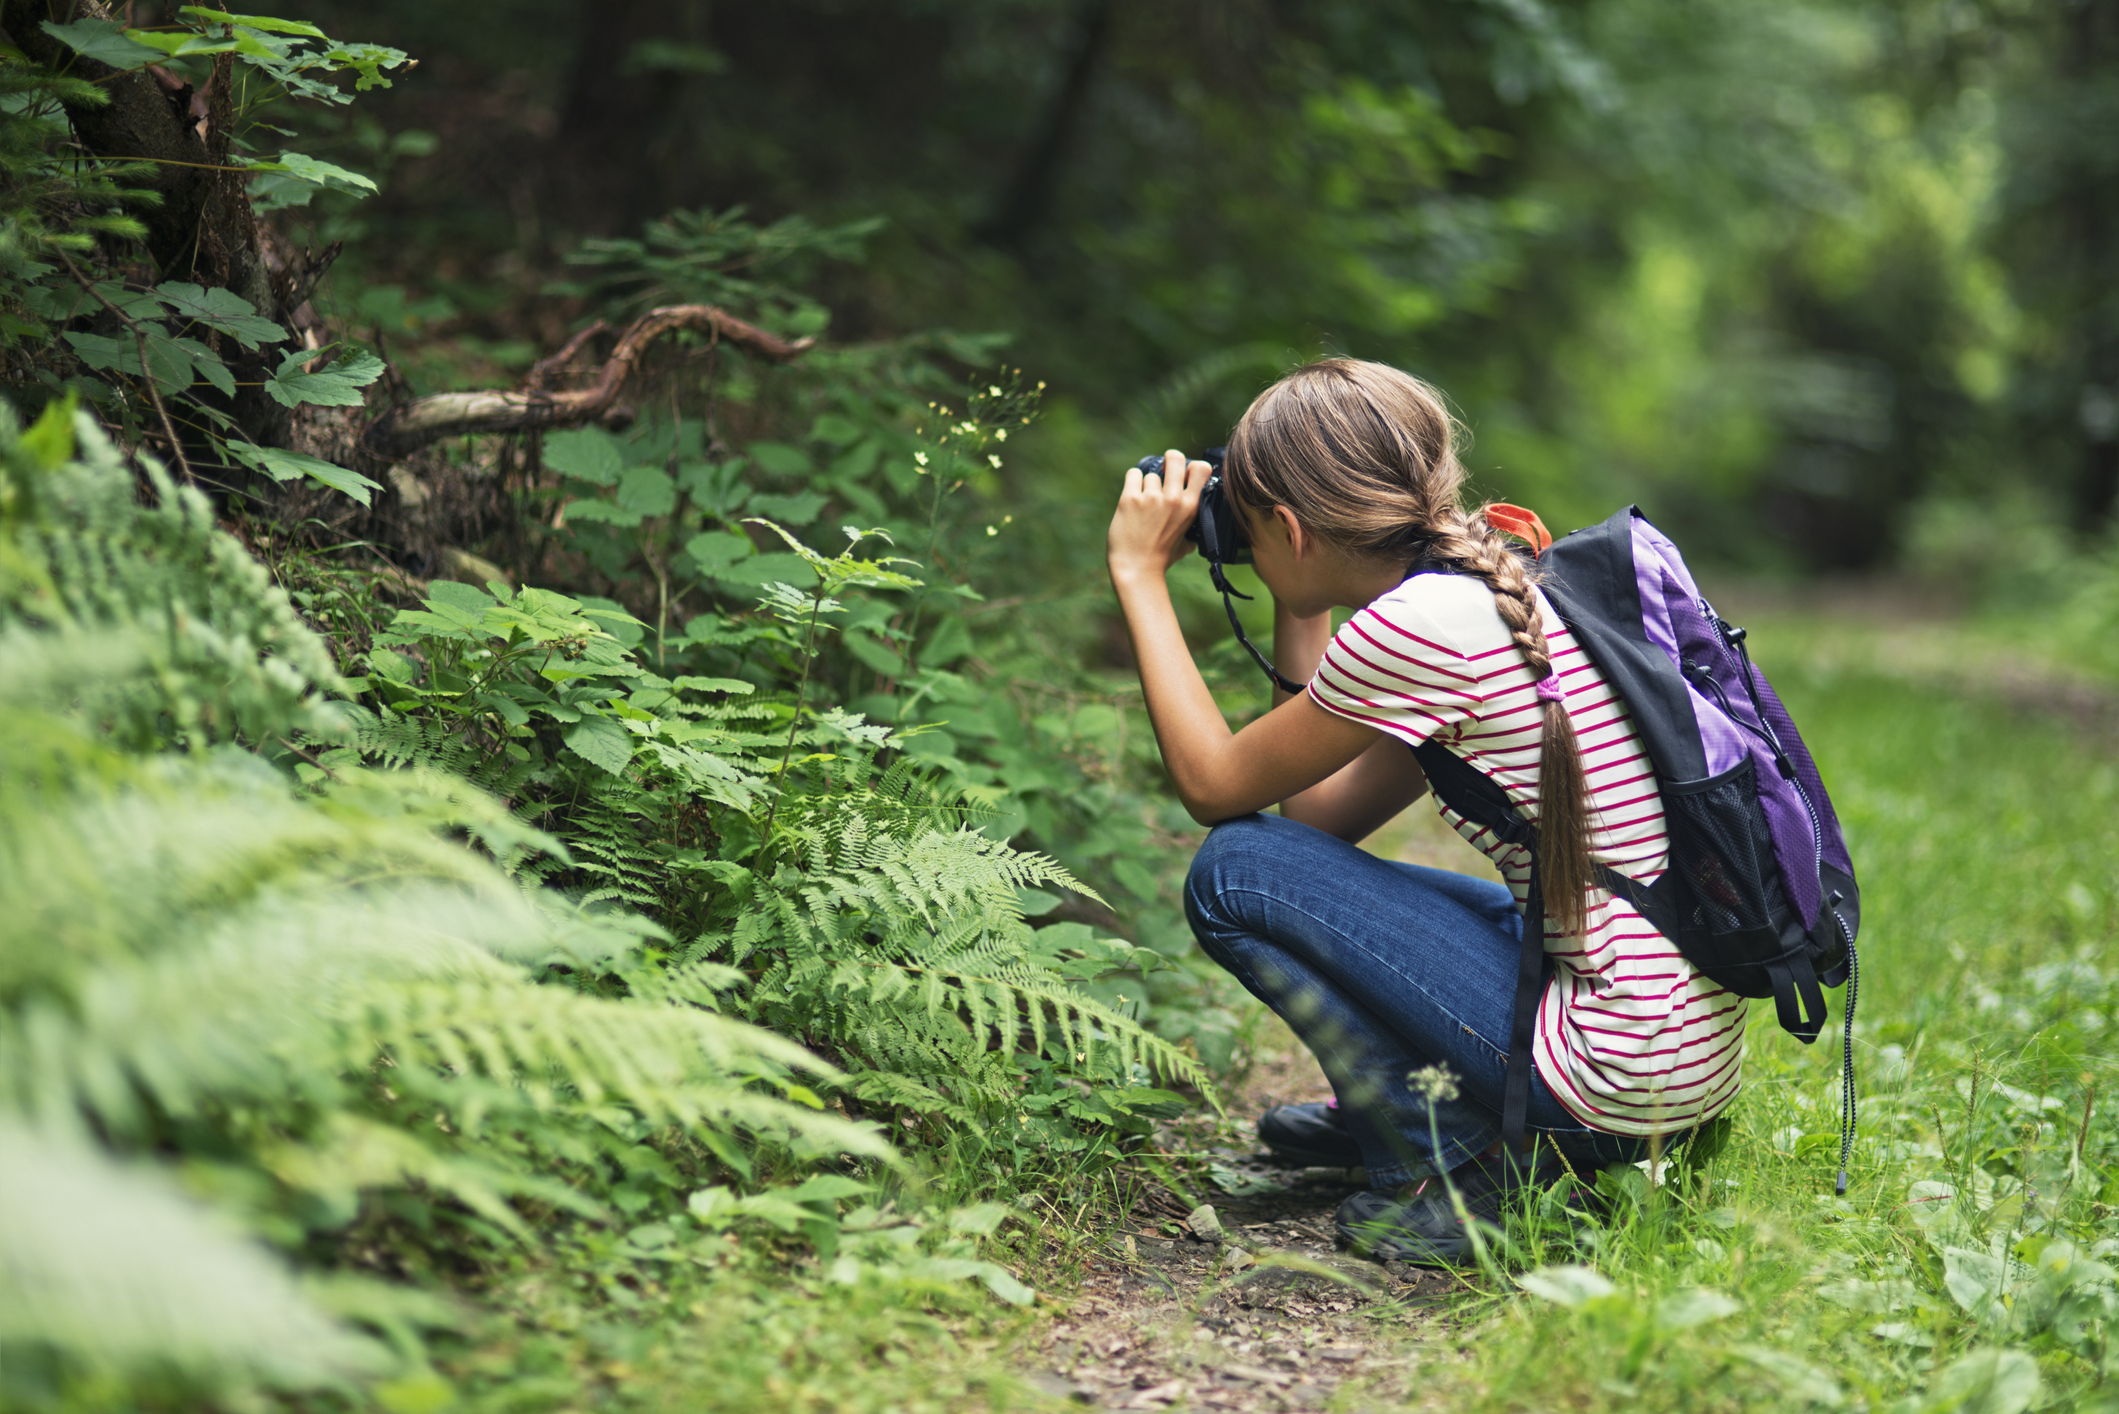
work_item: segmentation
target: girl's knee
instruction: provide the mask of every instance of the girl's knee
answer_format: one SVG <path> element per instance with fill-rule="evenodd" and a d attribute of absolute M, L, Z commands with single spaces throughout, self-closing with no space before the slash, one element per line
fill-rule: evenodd
<path fill-rule="evenodd" d="M 1215 825 L 1195 855 L 1188 871 L 1185 887 L 1186 908 L 1195 925 L 1212 912 L 1212 905 L 1247 867 L 1269 847 L 1267 838 L 1272 832 L 1272 817 L 1254 813 Z"/>

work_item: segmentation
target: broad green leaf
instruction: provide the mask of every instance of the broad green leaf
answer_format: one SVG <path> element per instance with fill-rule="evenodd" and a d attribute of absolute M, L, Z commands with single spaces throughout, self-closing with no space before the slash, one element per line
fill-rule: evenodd
<path fill-rule="evenodd" d="M 231 441 L 227 445 L 228 452 L 240 462 L 283 483 L 304 477 L 347 495 L 363 506 L 371 504 L 371 494 L 380 488 L 379 483 L 351 470 L 321 459 L 281 449 L 261 447 L 255 444 Z"/>
<path fill-rule="evenodd" d="M 373 43 L 338 44 L 324 53 L 323 60 L 335 69 L 353 71 L 357 76 L 355 86 L 357 92 L 392 87 L 391 81 L 382 76 L 382 70 L 403 65 L 409 57 L 404 51 Z"/>
<path fill-rule="evenodd" d="M 233 373 L 217 353 L 202 342 L 186 337 L 181 337 L 170 341 L 189 356 L 194 373 L 211 384 L 225 396 L 233 397 L 236 385 Z M 152 356 L 154 341 L 150 340 L 150 352 Z"/>
<path fill-rule="evenodd" d="M 756 494 L 749 499 L 747 508 L 760 516 L 796 526 L 805 526 L 814 521 L 827 503 L 827 497 L 815 492 L 806 491 L 792 494 Z"/>
<path fill-rule="evenodd" d="M 1674 1332 L 1728 1317 L 1742 1308 L 1740 1302 L 1722 1293 L 1702 1288 L 1687 1288 L 1674 1293 L 1659 1302 L 1655 1309 L 1654 1323 L 1661 1330 Z"/>
<path fill-rule="evenodd" d="M 147 64 L 160 63 L 165 56 L 160 50 L 148 47 L 125 36 L 123 25 L 113 20 L 90 17 L 62 25 L 48 20 L 40 22 L 42 29 L 70 47 L 83 57 L 122 70 L 135 69 Z"/>
<path fill-rule="evenodd" d="M 568 503 L 564 509 L 565 519 L 575 523 L 603 523 L 629 528 L 639 526 L 644 518 L 643 512 L 624 507 L 613 501 L 601 498 L 586 498 Z"/>
<path fill-rule="evenodd" d="M 755 692 L 754 684 L 741 680 L 726 678 L 685 675 L 674 679 L 671 684 L 674 689 L 734 694 L 741 695 Z"/>
<path fill-rule="evenodd" d="M 616 438 L 601 428 L 585 427 L 548 434 L 544 439 L 543 460 L 547 467 L 562 474 L 600 486 L 615 486 L 624 470 L 623 451 Z"/>
<path fill-rule="evenodd" d="M 797 554 L 779 552 L 750 555 L 712 573 L 712 577 L 718 582 L 733 587 L 746 589 L 759 588 L 774 582 L 815 583 L 815 576 L 807 561 Z"/>
<path fill-rule="evenodd" d="M 635 737 L 613 718 L 593 714 L 587 715 L 564 735 L 564 742 L 569 749 L 614 776 L 621 775 L 633 756 Z"/>
<path fill-rule="evenodd" d="M 75 454 L 75 418 L 79 405 L 79 393 L 69 391 L 48 403 L 32 426 L 21 434 L 18 444 L 42 469 L 49 470 L 63 464 Z"/>
<path fill-rule="evenodd" d="M 174 391 L 188 390 L 197 379 L 190 350 L 156 328 L 144 332 L 149 374 L 157 381 Z"/>
<path fill-rule="evenodd" d="M 1611 1281 L 1591 1268 L 1575 1264 L 1547 1265 L 1517 1277 L 1518 1285 L 1535 1295 L 1562 1306 L 1577 1307 L 1590 1301 L 1611 1295 L 1616 1289 Z"/>
<path fill-rule="evenodd" d="M 616 501 L 622 507 L 643 517 L 668 514 L 675 506 L 676 488 L 668 474 L 658 468 L 650 466 L 636 466 L 626 470 L 620 478 L 616 491 Z"/>
<path fill-rule="evenodd" d="M 228 52 L 238 48 L 233 39 L 216 39 L 190 32 L 129 29 L 124 31 L 125 37 L 138 43 L 155 49 L 168 57 L 185 57 Z"/>
<path fill-rule="evenodd" d="M 1012 1305 L 1027 1306 L 1035 1299 L 1035 1292 L 1003 1268 L 992 1262 L 937 1256 L 928 1258 L 915 1269 L 917 1275 L 932 1279 L 951 1280 L 977 1279 L 998 1298 Z"/>
<path fill-rule="evenodd" d="M 838 1174 L 821 1173 L 811 1176 L 799 1185 L 786 1192 L 785 1196 L 792 1201 L 806 1203 L 832 1202 L 842 1198 L 853 1197 L 873 1191 L 872 1186 Z"/>
<path fill-rule="evenodd" d="M 848 629 L 842 637 L 846 647 L 863 665 L 876 672 L 891 677 L 901 675 L 905 669 L 905 661 L 902 655 L 885 642 L 861 629 Z"/>
<path fill-rule="evenodd" d="M 1959 1247 L 1943 1248 L 1945 1268 L 1944 1284 L 1953 1300 L 1965 1311 L 1976 1318 L 1992 1321 L 2004 1321 L 2009 1313 L 2002 1300 L 2007 1286 L 2007 1271 L 2004 1261 L 1987 1253 Z"/>
<path fill-rule="evenodd" d="M 63 336 L 88 367 L 139 376 L 143 374 L 135 341 L 128 337 L 123 339 L 84 333 L 66 332 Z"/>
<path fill-rule="evenodd" d="M 372 179 L 348 169 L 295 152 L 284 152 L 277 158 L 250 163 L 246 170 L 263 173 L 281 173 L 321 189 L 337 190 L 363 196 L 377 193 L 378 188 Z"/>
<path fill-rule="evenodd" d="M 179 317 L 207 325 L 234 338 L 247 349 L 256 349 L 263 343 L 282 342 L 289 336 L 281 325 L 257 315 L 255 307 L 231 291 L 221 288 L 207 288 L 184 282 L 168 282 L 155 287 L 155 294 Z"/>
<path fill-rule="evenodd" d="M 755 553 L 753 544 L 747 536 L 723 531 L 708 531 L 692 537 L 685 545 L 685 551 L 701 574 L 713 576 L 738 561 Z"/>
<path fill-rule="evenodd" d="M 183 6 L 179 13 L 187 18 L 212 23 L 232 25 L 240 24 L 258 30 L 321 39 L 327 38 L 323 31 L 308 23 L 269 16 L 238 15 L 196 6 Z"/>
<path fill-rule="evenodd" d="M 2035 1357 L 2026 1351 L 2009 1349 L 1980 1349 L 1963 1356 L 1934 1378 L 1925 1409 L 1951 1411 L 1955 1414 L 2021 1414 L 2039 1398 L 2043 1386 Z"/>
<path fill-rule="evenodd" d="M 98 312 L 105 301 L 135 320 L 160 318 L 165 312 L 165 305 L 151 293 L 129 290 L 113 282 L 93 282 L 94 295 L 71 282 L 53 287 L 30 285 L 23 291 L 23 301 L 30 309 L 48 319 L 63 321 Z"/>
<path fill-rule="evenodd" d="M 809 435 L 812 440 L 822 441 L 835 446 L 844 446 L 858 440 L 861 434 L 859 426 L 845 417 L 835 414 L 824 414 L 816 420 Z"/>
<path fill-rule="evenodd" d="M 297 351 L 286 358 L 265 385 L 265 391 L 276 401 L 290 408 L 306 403 L 327 406 L 361 406 L 364 400 L 360 389 L 376 381 L 384 371 L 382 360 L 364 350 L 354 349 L 342 353 L 330 366 L 313 373 L 303 371 L 303 364 L 320 356 L 313 351 Z"/>
<path fill-rule="evenodd" d="M 807 476 L 813 468 L 810 456 L 799 448 L 783 443 L 764 441 L 750 444 L 745 450 L 750 460 L 761 469 L 771 474 L 785 476 Z"/>

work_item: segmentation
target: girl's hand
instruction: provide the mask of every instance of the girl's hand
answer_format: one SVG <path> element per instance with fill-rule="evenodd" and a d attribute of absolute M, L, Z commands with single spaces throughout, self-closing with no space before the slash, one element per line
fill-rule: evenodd
<path fill-rule="evenodd" d="M 1163 473 L 1142 473 L 1137 467 L 1130 470 L 1107 536 L 1107 561 L 1114 583 L 1146 574 L 1158 578 L 1192 550 L 1183 537 L 1196 519 L 1200 495 L 1213 471 L 1203 460 L 1186 463 L 1180 451 L 1166 452 Z"/>

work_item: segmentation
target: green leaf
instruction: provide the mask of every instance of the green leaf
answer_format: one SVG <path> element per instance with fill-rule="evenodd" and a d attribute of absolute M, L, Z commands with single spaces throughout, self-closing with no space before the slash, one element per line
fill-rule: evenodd
<path fill-rule="evenodd" d="M 316 372 L 303 372 L 303 365 L 319 356 L 313 351 L 297 351 L 289 355 L 263 386 L 272 399 L 290 408 L 306 403 L 324 406 L 361 406 L 365 399 L 359 390 L 376 381 L 386 368 L 380 359 L 364 350 L 348 349 L 326 368 Z"/>
<path fill-rule="evenodd" d="M 203 22 L 231 25 L 242 25 L 258 30 L 321 39 L 327 38 L 323 31 L 308 23 L 269 16 L 240 15 L 194 6 L 183 6 L 179 13 L 185 17 Z"/>
<path fill-rule="evenodd" d="M 783 443 L 764 441 L 750 444 L 745 450 L 750 460 L 763 470 L 771 474 L 785 476 L 806 476 L 812 471 L 813 465 L 810 456 L 799 448 Z"/>
<path fill-rule="evenodd" d="M 124 31 L 126 38 L 155 49 L 168 57 L 187 57 L 234 51 L 238 45 L 231 39 L 214 39 L 191 32 L 129 29 Z"/>
<path fill-rule="evenodd" d="M 861 431 L 858 425 L 845 417 L 835 414 L 824 414 L 816 420 L 809 435 L 812 440 L 822 441 L 835 446 L 845 446 L 859 439 Z"/>
<path fill-rule="evenodd" d="M 684 675 L 674 679 L 671 684 L 674 689 L 743 695 L 755 692 L 754 684 L 741 680 L 727 678 Z"/>
<path fill-rule="evenodd" d="M 335 190 L 362 196 L 375 194 L 379 189 L 373 180 L 357 172 L 295 152 L 282 152 L 277 159 L 262 159 L 248 164 L 244 170 L 258 173 L 280 174 L 320 190 Z"/>
<path fill-rule="evenodd" d="M 83 57 L 122 70 L 135 69 L 147 64 L 158 63 L 165 57 L 159 50 L 147 47 L 125 36 L 124 26 L 115 21 L 90 17 L 62 25 L 48 20 L 40 22 L 43 30 L 67 45 Z"/>
<path fill-rule="evenodd" d="M 234 338 L 246 349 L 256 349 L 263 343 L 283 342 L 288 336 L 287 331 L 277 323 L 258 316 L 255 307 L 231 291 L 221 288 L 207 288 L 184 282 L 168 282 L 155 287 L 155 294 L 179 317 L 207 325 Z"/>
<path fill-rule="evenodd" d="M 264 447 L 249 443 L 229 442 L 226 451 L 240 462 L 283 483 L 304 477 L 347 495 L 363 506 L 371 505 L 371 493 L 380 489 L 379 483 L 351 470 L 321 459 L 281 449 Z"/>
<path fill-rule="evenodd" d="M 625 471 L 617 484 L 616 498 L 619 505 L 641 517 L 665 515 L 675 508 L 676 486 L 667 473 L 653 466 L 636 466 Z"/>
<path fill-rule="evenodd" d="M 196 380 L 193 361 L 189 351 L 167 335 L 154 329 L 144 331 L 149 373 L 155 380 L 174 391 L 188 390 Z"/>
<path fill-rule="evenodd" d="M 632 758 L 635 738 L 617 720 L 599 715 L 587 715 L 565 734 L 563 740 L 569 749 L 614 776 L 620 775 Z"/>
<path fill-rule="evenodd" d="M 615 437 L 601 428 L 585 427 L 548 434 L 544 440 L 543 461 L 546 466 L 565 475 L 601 486 L 615 486 L 624 470 L 623 450 Z"/>
<path fill-rule="evenodd" d="M 66 332 L 63 336 L 88 367 L 140 376 L 143 372 L 138 357 L 137 346 L 131 338 L 121 339 L 85 333 Z"/>
<path fill-rule="evenodd" d="M 768 583 L 781 582 L 796 584 L 814 583 L 815 576 L 806 560 L 794 553 L 773 552 L 752 555 L 711 573 L 718 583 L 738 588 L 761 588 Z"/>
<path fill-rule="evenodd" d="M 2039 1398 L 2043 1387 L 2036 1358 L 2023 1350 L 1983 1349 L 1966 1354 L 1934 1378 L 1924 1408 L 1955 1411 L 1959 1414 L 2021 1414 Z"/>
<path fill-rule="evenodd" d="M 1659 1303 L 1655 1309 L 1654 1322 L 1658 1329 L 1669 1332 L 1679 1331 L 1727 1317 L 1741 1309 L 1741 1303 L 1723 1293 L 1701 1288 L 1687 1288 L 1674 1293 Z"/>
<path fill-rule="evenodd" d="M 1518 1284 L 1534 1295 L 1562 1306 L 1579 1307 L 1590 1301 L 1611 1295 L 1617 1289 L 1609 1279 L 1590 1268 L 1575 1264 L 1562 1264 L 1542 1267 L 1517 1278 Z"/>
<path fill-rule="evenodd" d="M 760 516 L 799 526 L 806 526 L 815 520 L 827 502 L 827 497 L 811 491 L 789 494 L 758 494 L 750 498 L 747 508 Z"/>
<path fill-rule="evenodd" d="M 811 1176 L 798 1186 L 788 1191 L 785 1196 L 792 1201 L 807 1203 L 832 1202 L 842 1198 L 858 1196 L 872 1191 L 872 1186 L 841 1175 L 824 1173 Z"/>
<path fill-rule="evenodd" d="M 74 418 L 79 404 L 78 393 L 70 392 L 48 403 L 34 424 L 21 435 L 18 444 L 43 469 L 50 470 L 73 458 L 75 446 Z"/>
<path fill-rule="evenodd" d="M 708 531 L 692 537 L 683 547 L 700 574 L 714 576 L 739 560 L 749 557 L 755 552 L 753 544 L 747 536 L 725 531 Z"/>
<path fill-rule="evenodd" d="M 186 336 L 169 341 L 189 356 L 194 373 L 203 378 L 225 396 L 233 397 L 236 384 L 233 373 L 217 353 L 205 344 Z M 153 341 L 150 339 L 150 353 L 153 353 Z"/>
<path fill-rule="evenodd" d="M 564 512 L 567 521 L 577 523 L 605 523 L 627 528 L 639 526 L 644 518 L 641 512 L 629 509 L 602 498 L 586 498 L 567 503 Z"/>
<path fill-rule="evenodd" d="M 1977 1318 L 1993 1321 L 2005 1321 L 2008 1314 L 2004 1299 L 2008 1284 L 2004 1261 L 1987 1253 L 1953 1246 L 1944 1248 L 1945 1275 L 1944 1284 L 1952 1299 L 1967 1313 Z"/>

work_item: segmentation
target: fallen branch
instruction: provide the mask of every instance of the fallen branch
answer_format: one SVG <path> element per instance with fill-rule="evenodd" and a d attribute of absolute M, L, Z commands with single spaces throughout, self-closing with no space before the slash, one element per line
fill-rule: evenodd
<path fill-rule="evenodd" d="M 627 328 L 591 386 L 574 391 L 548 392 L 537 386 L 522 390 L 438 394 L 416 400 L 385 412 L 362 435 L 363 450 L 383 461 L 396 461 L 424 446 L 447 437 L 578 426 L 598 418 L 611 409 L 648 346 L 663 335 L 683 330 L 706 331 L 770 362 L 786 362 L 798 357 L 815 343 L 810 337 L 788 342 L 709 305 L 680 305 L 654 309 Z"/>

